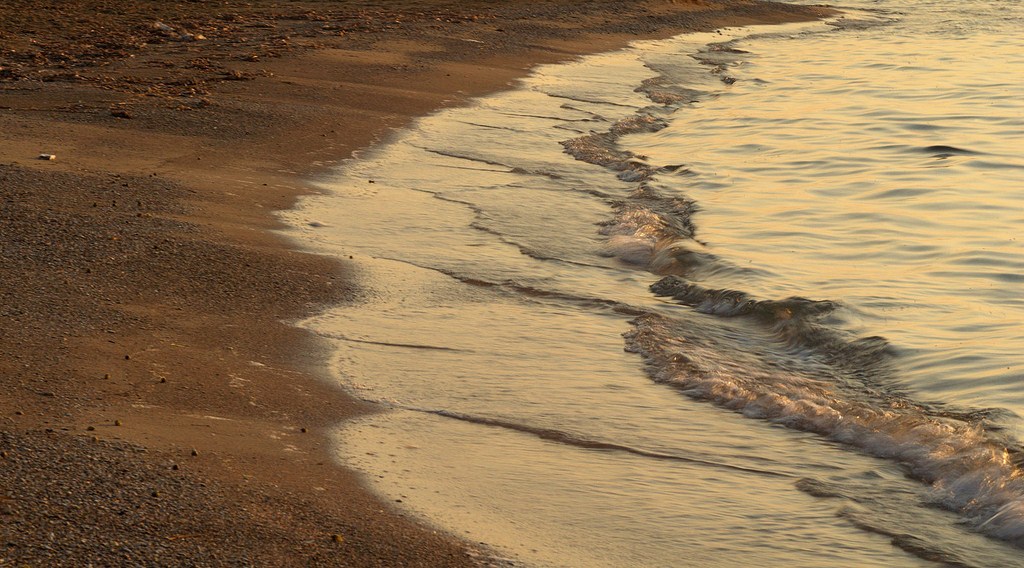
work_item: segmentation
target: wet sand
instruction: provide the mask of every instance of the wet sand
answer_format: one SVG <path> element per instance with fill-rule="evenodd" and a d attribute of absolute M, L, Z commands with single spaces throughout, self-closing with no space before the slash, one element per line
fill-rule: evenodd
<path fill-rule="evenodd" d="M 455 566 L 495 563 L 474 546 L 424 525 L 367 491 L 356 474 L 333 463 L 325 432 L 341 420 L 374 411 L 325 380 L 325 346 L 288 322 L 359 295 L 341 263 L 297 250 L 278 234 L 274 211 L 288 208 L 309 189 L 305 181 L 419 115 L 505 86 L 535 64 L 618 47 L 632 40 L 730 25 L 812 18 L 815 11 L 774 4 L 670 0 L 579 3 L 561 0 L 514 3 L 399 0 L 372 4 L 352 2 L 149 2 L 12 0 L 0 8 L 0 394 L 0 563 L 60 565 L 248 565 Z"/>

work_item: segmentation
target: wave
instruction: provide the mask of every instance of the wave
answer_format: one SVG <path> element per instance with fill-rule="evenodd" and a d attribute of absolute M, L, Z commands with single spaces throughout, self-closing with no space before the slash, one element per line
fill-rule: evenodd
<path fill-rule="evenodd" d="M 652 114 L 649 107 L 616 122 L 606 132 L 594 132 L 562 142 L 565 151 L 578 160 L 604 167 L 616 172 L 619 180 L 637 183 L 637 187 L 625 199 L 613 200 L 614 217 L 601 225 L 600 233 L 607 238 L 602 254 L 660 275 L 670 274 L 692 276 L 726 271 L 746 272 L 701 249 L 703 245 L 696 240 L 692 217 L 698 209 L 695 202 L 685 197 L 662 195 L 650 181 L 658 174 L 688 175 L 693 173 L 682 164 L 659 166 L 650 164 L 647 158 L 618 147 L 618 140 L 625 135 L 644 132 L 656 132 L 668 126 L 665 120 Z M 659 83 L 652 79 L 639 89 L 655 100 L 664 100 L 665 104 L 681 104 L 677 99 L 659 99 L 652 86 Z"/>
<path fill-rule="evenodd" d="M 888 341 L 878 336 L 851 339 L 822 320 L 840 308 L 840 303 L 826 300 L 812 300 L 800 297 L 792 297 L 781 300 L 758 300 L 741 291 L 721 289 L 709 289 L 674 276 L 668 276 L 650 286 L 655 296 L 670 297 L 700 313 L 722 317 L 747 319 L 763 327 L 769 334 L 772 341 L 796 350 L 816 353 L 831 365 L 862 370 L 869 368 L 878 376 L 883 372 L 881 365 L 887 365 L 894 353 Z M 891 372 L 885 369 L 886 376 Z"/>
<path fill-rule="evenodd" d="M 642 132 L 655 132 L 667 126 L 665 121 L 646 113 L 642 113 L 617 121 L 607 132 L 594 132 L 562 142 L 565 151 L 578 160 L 605 167 L 618 172 L 618 178 L 628 182 L 648 179 L 658 170 L 644 163 L 645 158 L 617 147 L 618 139 L 627 134 Z"/>
<path fill-rule="evenodd" d="M 687 395 L 759 419 L 819 435 L 877 457 L 894 460 L 906 467 L 912 476 L 929 485 L 932 504 L 957 513 L 976 530 L 1024 547 L 1024 452 L 991 421 L 996 411 L 957 412 L 915 401 L 896 387 L 895 350 L 883 337 L 852 338 L 831 317 L 843 307 L 836 302 L 795 297 L 778 300 L 757 299 L 739 290 L 707 288 L 695 283 L 709 272 L 731 269 L 726 261 L 702 249 L 692 218 L 698 205 L 684 196 L 662 195 L 655 183 L 656 176 L 673 172 L 685 166 L 661 167 L 617 145 L 623 134 L 656 131 L 667 125 L 649 109 L 642 109 L 633 117 L 615 123 L 608 131 L 588 134 L 563 142 L 564 150 L 577 159 L 613 170 L 619 179 L 638 183 L 635 189 L 623 199 L 611 202 L 615 214 L 599 230 L 607 238 L 604 253 L 665 278 L 650 286 L 653 293 L 690 308 L 684 318 L 646 312 L 632 320 L 633 329 L 625 334 L 626 350 L 642 355 L 652 380 L 674 386 Z M 638 88 L 658 104 L 681 106 L 694 101 L 701 93 L 671 88 L 668 82 L 655 77 Z M 728 83 L 727 68 L 743 53 L 728 42 L 710 46 L 696 57 Z M 930 146 L 924 152 L 965 153 L 961 148 Z"/>
<path fill-rule="evenodd" d="M 971 527 L 990 535 L 1024 546 L 1024 471 L 1020 469 L 1021 452 L 976 414 L 957 417 L 931 412 L 928 407 L 888 390 L 884 383 L 888 373 L 885 348 L 834 353 L 826 346 L 840 345 L 834 338 L 800 353 L 795 345 L 742 325 L 721 325 L 721 316 L 707 316 L 719 320 L 713 323 L 697 318 L 683 320 L 647 313 L 633 320 L 634 329 L 626 334 L 627 349 L 642 355 L 653 380 L 677 387 L 691 397 L 798 430 L 815 433 L 881 458 L 892 459 L 906 466 L 914 477 L 930 485 L 934 503 L 964 516 Z M 754 302 L 736 316 L 779 321 L 775 306 L 794 305 L 784 302 Z M 859 356 L 847 366 L 836 363 L 851 352 Z M 697 294 L 711 299 L 730 295 Z M 807 308 L 815 304 L 796 303 Z M 810 309 L 812 318 L 819 308 Z"/>
<path fill-rule="evenodd" d="M 679 85 L 662 76 L 645 79 L 635 91 L 644 93 L 650 100 L 658 104 L 677 106 L 694 103 L 700 100 L 706 93 L 700 90 L 687 88 Z"/>

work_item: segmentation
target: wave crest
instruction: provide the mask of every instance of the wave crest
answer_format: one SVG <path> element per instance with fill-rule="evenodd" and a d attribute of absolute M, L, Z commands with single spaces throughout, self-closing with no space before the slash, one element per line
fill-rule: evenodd
<path fill-rule="evenodd" d="M 714 326 L 698 319 L 684 321 L 648 313 L 633 320 L 634 329 L 625 335 L 628 350 L 642 354 L 653 380 L 675 386 L 693 398 L 708 401 L 751 417 L 766 420 L 798 430 L 815 433 L 881 458 L 893 459 L 907 467 L 911 475 L 931 485 L 933 503 L 958 513 L 976 530 L 1024 546 L 1024 474 L 1018 465 L 1020 452 L 977 419 L 954 419 L 885 389 L 862 360 L 848 370 L 834 364 L 826 352 L 794 357 L 790 345 L 758 341 L 759 350 L 748 349 L 752 342 L 741 328 Z M 877 360 L 878 372 L 885 374 L 884 359 Z"/>

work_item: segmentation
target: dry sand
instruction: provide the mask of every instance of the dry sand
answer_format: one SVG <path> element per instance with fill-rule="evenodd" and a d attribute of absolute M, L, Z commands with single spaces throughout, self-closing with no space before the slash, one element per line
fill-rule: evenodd
<path fill-rule="evenodd" d="M 0 12 L 0 565 L 258 565 L 457 566 L 491 563 L 468 544 L 416 521 L 367 491 L 356 474 L 333 463 L 325 432 L 343 419 L 374 411 L 324 380 L 325 348 L 307 333 L 285 323 L 355 296 L 343 263 L 296 250 L 276 233 L 273 211 L 290 207 L 308 188 L 302 181 L 425 112 L 500 88 L 535 64 L 622 46 L 630 40 L 727 25 L 812 18 L 816 11 L 773 4 L 703 0 L 604 1 L 542 0 L 528 2 L 409 0 L 362 2 L 71 0 L 5 0 Z"/>

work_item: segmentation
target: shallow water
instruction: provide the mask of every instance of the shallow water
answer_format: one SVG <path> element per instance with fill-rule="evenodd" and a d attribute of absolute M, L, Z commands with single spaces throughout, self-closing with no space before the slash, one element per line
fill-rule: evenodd
<path fill-rule="evenodd" d="M 1023 11 L 1016 3 L 959 3 L 954 11 L 938 3 L 870 2 L 836 22 L 742 29 L 637 44 L 630 49 L 539 69 L 518 88 L 432 115 L 344 166 L 322 185 L 329 191 L 286 215 L 302 240 L 329 254 L 353 257 L 362 297 L 304 323 L 335 343 L 338 381 L 357 394 L 393 410 L 341 428 L 339 457 L 361 469 L 381 492 L 440 525 L 536 566 L 721 566 L 754 563 L 794 566 L 1024 565 L 1024 484 L 1017 466 L 1020 441 L 1020 279 L 1024 160 L 1019 155 L 1024 89 L 1024 52 L 1015 30 Z"/>

